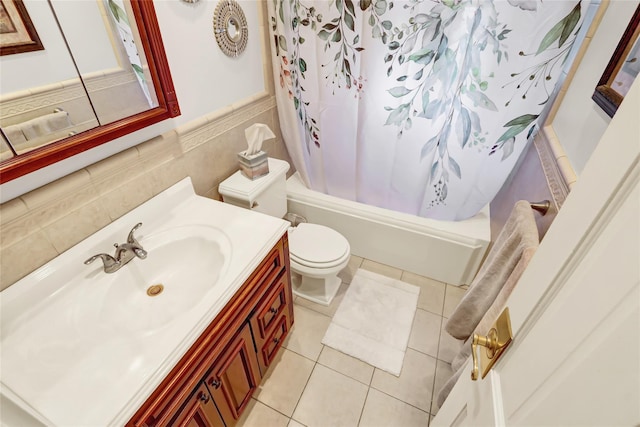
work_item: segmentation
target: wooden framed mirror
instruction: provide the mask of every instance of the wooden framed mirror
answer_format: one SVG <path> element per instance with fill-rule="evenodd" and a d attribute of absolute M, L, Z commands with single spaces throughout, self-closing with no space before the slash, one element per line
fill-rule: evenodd
<path fill-rule="evenodd" d="M 636 10 L 600 79 L 591 98 L 612 118 L 640 71 L 640 62 L 638 58 L 640 54 L 640 4 Z"/>
<path fill-rule="evenodd" d="M 131 0 L 128 5 L 136 25 L 131 25 L 142 48 L 140 54 L 145 57 L 144 73 L 150 80 L 149 88 L 154 101 L 151 108 L 129 116 L 90 128 L 59 140 L 19 154 L 9 145 L 13 152 L 11 157 L 0 161 L 0 184 L 7 182 L 80 153 L 169 118 L 181 115 L 167 60 L 152 0 Z M 2 145 L 7 144 L 4 132 Z M 107 5 L 112 8 L 113 2 L 109 0 Z"/>

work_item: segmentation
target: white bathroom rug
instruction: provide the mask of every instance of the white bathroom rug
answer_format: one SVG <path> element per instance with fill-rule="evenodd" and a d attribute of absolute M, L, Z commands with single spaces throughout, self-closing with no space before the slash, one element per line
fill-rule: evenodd
<path fill-rule="evenodd" d="M 361 269 L 358 269 L 333 319 L 322 341 L 326 345 L 357 358 L 394 375 L 399 376 L 408 342 L 420 290 L 417 286 Z"/>

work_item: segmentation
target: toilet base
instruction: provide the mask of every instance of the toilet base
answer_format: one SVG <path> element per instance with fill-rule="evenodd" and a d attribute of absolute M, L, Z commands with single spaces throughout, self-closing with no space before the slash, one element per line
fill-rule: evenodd
<path fill-rule="evenodd" d="M 295 272 L 291 272 L 292 284 L 292 290 L 295 295 L 321 305 L 326 306 L 330 305 L 338 290 L 341 284 L 341 279 L 335 275 L 324 278 L 314 278 L 301 275 Z"/>

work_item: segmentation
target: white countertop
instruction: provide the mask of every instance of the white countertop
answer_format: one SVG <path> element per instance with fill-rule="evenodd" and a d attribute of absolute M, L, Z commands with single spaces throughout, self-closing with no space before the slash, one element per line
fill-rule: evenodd
<path fill-rule="evenodd" d="M 220 311 L 287 230 L 288 222 L 195 195 L 189 177 L 104 228 L 0 293 L 1 327 L 1 393 L 3 399 L 9 399 L 24 411 L 44 423 L 59 426 L 87 426 L 123 425 L 130 419 Z M 82 261 L 99 252 L 111 253 L 113 242 L 124 243 L 131 226 L 143 221 L 143 226 L 136 234 L 143 247 L 145 236 L 183 225 L 211 225 L 222 229 L 231 242 L 231 255 L 227 266 L 217 283 L 190 309 L 160 328 L 143 334 L 108 324 L 83 320 L 95 300 L 82 300 L 89 292 L 87 286 L 103 284 L 87 283 L 87 279 L 104 273 L 99 261 L 85 267 Z M 145 261 L 134 258 L 132 263 Z M 181 254 L 176 254 L 177 263 Z"/>

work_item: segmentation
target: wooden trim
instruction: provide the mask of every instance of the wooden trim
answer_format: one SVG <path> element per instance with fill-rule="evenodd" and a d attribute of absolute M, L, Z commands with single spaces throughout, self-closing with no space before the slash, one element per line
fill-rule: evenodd
<path fill-rule="evenodd" d="M 180 111 L 163 45 L 159 26 L 156 18 L 153 0 L 132 0 L 131 4 L 138 27 L 158 101 L 159 106 L 141 113 L 75 135 L 4 161 L 0 165 L 0 184 L 7 182 L 85 151 L 169 118 L 180 116 Z"/>
<path fill-rule="evenodd" d="M 1 56 L 34 51 L 43 50 L 45 49 L 40 39 L 33 23 L 30 18 L 27 10 L 22 0 L 7 0 L 13 4 L 31 40 L 23 43 L 9 46 L 0 46 L 0 54 Z"/>
<path fill-rule="evenodd" d="M 640 5 L 638 5 L 626 29 L 602 75 L 591 98 L 612 118 L 624 98 L 624 97 L 611 87 L 612 81 L 621 67 L 621 63 L 626 57 L 636 41 L 640 31 Z"/>
<path fill-rule="evenodd" d="M 158 95 L 162 97 L 162 101 L 157 99 L 161 106 L 166 108 L 169 119 L 181 115 L 168 63 L 166 56 L 163 42 L 156 16 L 153 0 L 140 0 L 131 2 L 136 22 L 141 22 L 140 34 L 144 50 L 147 56 L 149 65 L 149 69 L 152 75 L 154 86 L 157 84 L 160 89 Z"/>

